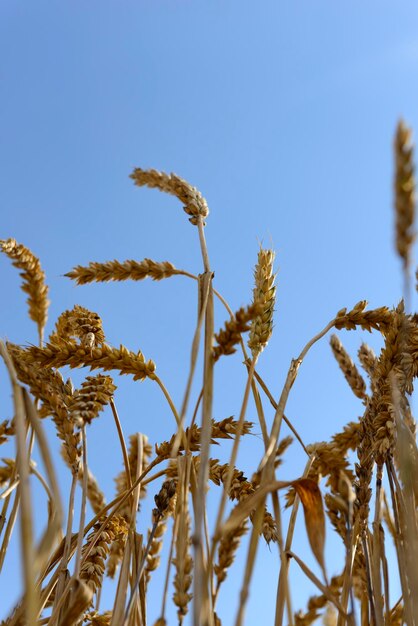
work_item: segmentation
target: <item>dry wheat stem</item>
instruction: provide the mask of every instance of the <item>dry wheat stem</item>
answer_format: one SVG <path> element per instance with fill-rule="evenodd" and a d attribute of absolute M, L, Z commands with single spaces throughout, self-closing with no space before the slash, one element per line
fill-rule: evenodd
<path fill-rule="evenodd" d="M 334 319 L 326 325 L 325 328 L 316 335 L 307 343 L 298 357 L 292 360 L 283 389 L 276 410 L 270 435 L 269 446 L 259 466 L 258 472 L 263 470 L 266 465 L 274 461 L 275 450 L 280 433 L 281 424 L 283 417 L 285 408 L 290 391 L 297 377 L 298 370 L 310 348 L 325 335 L 336 324 Z"/>
<path fill-rule="evenodd" d="M 245 568 L 243 580 L 239 596 L 239 606 L 235 622 L 235 626 L 242 626 L 244 618 L 245 610 L 249 594 L 249 588 L 254 568 L 259 538 L 261 528 L 264 514 L 264 499 L 257 508 L 253 522 L 253 527 L 248 548 Z"/>
<path fill-rule="evenodd" d="M 204 385 L 203 390 L 202 409 L 201 444 L 200 461 L 197 482 L 197 493 L 195 499 L 195 512 L 193 538 L 194 555 L 195 557 L 193 605 L 193 619 L 194 626 L 206 626 L 208 622 L 207 615 L 205 611 L 205 603 L 209 603 L 208 580 L 208 574 L 205 570 L 203 551 L 202 528 L 204 521 L 204 513 L 206 505 L 206 489 L 209 473 L 209 459 L 211 439 L 212 423 L 213 379 L 214 362 L 213 354 L 214 315 L 212 284 L 213 276 L 209 268 L 209 262 L 207 256 L 202 223 L 200 218 L 198 225 L 203 257 L 206 270 L 202 282 L 202 290 L 203 294 L 208 288 L 208 297 L 205 314 L 204 360 L 203 375 Z"/>
<path fill-rule="evenodd" d="M 35 570 L 42 570 L 48 558 L 49 553 L 56 541 L 57 537 L 61 537 L 61 527 L 63 518 L 63 514 L 60 495 L 57 478 L 54 469 L 46 438 L 41 425 L 37 411 L 26 389 L 22 389 L 23 399 L 25 406 L 25 410 L 28 421 L 32 429 L 32 434 L 31 441 L 36 436 L 37 443 L 49 482 L 49 486 L 44 482 L 42 476 L 38 474 L 40 480 L 43 481 L 49 496 L 50 511 L 49 518 L 49 523 L 42 537 L 37 550 L 35 562 Z M 32 468 L 33 473 L 37 473 L 36 469 Z"/>
<path fill-rule="evenodd" d="M 110 405 L 115 423 L 122 452 L 122 453 L 128 488 L 132 487 L 132 479 L 130 470 L 130 466 L 126 444 L 125 439 L 123 433 L 122 427 L 116 407 L 113 397 L 110 401 Z"/>
<path fill-rule="evenodd" d="M 176 437 L 174 441 L 171 454 L 174 459 L 177 456 L 182 438 L 184 446 L 184 427 L 189 400 L 195 373 L 200 342 L 201 330 L 205 317 L 207 305 L 209 297 L 210 287 L 210 283 L 202 277 L 199 277 L 198 286 L 198 316 L 197 323 L 193 338 L 190 359 L 190 367 L 181 409 Z M 185 446 L 185 450 L 189 449 Z M 203 389 L 202 396 L 203 398 Z"/>
<path fill-rule="evenodd" d="M 278 405 L 274 399 L 267 386 L 261 377 L 255 369 L 254 376 L 275 410 L 277 411 Z M 301 446 L 309 458 L 310 454 L 307 448 L 298 432 L 295 428 L 290 420 L 283 414 L 283 420 L 299 442 Z"/>
<path fill-rule="evenodd" d="M 403 597 L 406 622 L 408 624 L 414 624 L 413 618 L 413 614 L 407 575 L 406 570 L 406 563 L 405 546 L 402 535 L 399 507 L 399 503 L 401 496 L 400 490 L 395 489 L 395 480 L 396 476 L 393 465 L 388 458 L 386 462 L 387 472 L 391 495 L 393 513 L 396 531 L 395 537 L 396 553 Z"/>
<path fill-rule="evenodd" d="M 285 544 L 280 554 L 281 558 L 281 567 L 278 580 L 277 589 L 277 596 L 274 626 L 280 626 L 283 621 L 284 608 L 286 603 L 288 611 L 288 616 L 289 626 L 293 626 L 293 613 L 291 605 L 291 601 L 290 592 L 288 584 L 288 577 L 289 561 L 288 554 L 292 546 L 293 539 L 300 500 L 298 496 L 296 496 L 293 504 L 288 527 Z M 303 477 L 308 477 L 312 464 L 315 459 L 313 454 L 308 460 L 304 470 Z"/>
<path fill-rule="evenodd" d="M 28 626 L 36 626 L 38 600 L 35 588 L 35 555 L 32 532 L 31 495 L 30 491 L 29 478 L 30 471 L 26 445 L 25 420 L 25 411 L 23 391 L 20 385 L 10 356 L 4 343 L 0 340 L 0 353 L 6 365 L 13 390 L 13 397 L 15 416 L 16 439 L 17 455 L 16 459 L 20 482 L 19 488 L 21 513 L 21 541 L 25 594 L 25 616 Z"/>
<path fill-rule="evenodd" d="M 306 565 L 303 560 L 298 557 L 294 552 L 288 550 L 288 557 L 293 558 L 305 574 L 317 587 L 337 609 L 344 618 L 349 617 L 345 614 L 344 610 L 339 601 L 329 590 L 328 586 L 325 586 L 313 573 Z"/>
<path fill-rule="evenodd" d="M 135 582 L 132 588 L 132 592 L 127 605 L 123 621 L 123 626 L 127 626 L 130 614 L 132 610 L 136 596 L 137 590 L 139 586 L 140 579 L 142 575 L 146 562 L 146 557 L 149 552 L 158 524 L 160 517 L 161 513 L 159 513 L 155 520 L 150 534 L 148 540 L 147 545 L 143 554 L 142 559 L 138 568 L 136 577 Z"/>
<path fill-rule="evenodd" d="M 83 474 L 82 493 L 80 512 L 79 532 L 77 542 L 76 555 L 73 578 L 78 578 L 80 574 L 80 568 L 82 547 L 82 543 L 84 535 L 85 518 L 87 497 L 87 476 L 88 472 L 87 451 L 87 445 L 85 427 L 84 425 L 81 430 L 82 436 L 82 459 L 84 470 Z"/>
<path fill-rule="evenodd" d="M 253 375 L 256 359 L 252 359 L 250 366 L 240 413 L 237 431 L 230 457 L 227 477 L 225 481 L 217 514 L 214 533 L 212 539 L 212 544 L 208 562 L 208 571 L 207 576 L 210 577 L 214 562 L 216 548 L 220 538 L 219 535 L 223 521 L 224 512 L 231 484 L 237 456 L 241 433 L 245 417 Z"/>

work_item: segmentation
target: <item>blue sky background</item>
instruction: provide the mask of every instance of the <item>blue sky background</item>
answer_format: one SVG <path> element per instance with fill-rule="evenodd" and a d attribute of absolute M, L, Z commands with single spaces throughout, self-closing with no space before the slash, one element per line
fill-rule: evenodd
<path fill-rule="evenodd" d="M 196 286 L 181 276 L 159 283 L 112 284 L 76 287 L 62 275 L 75 265 L 118 258 L 167 260 L 196 274 L 201 271 L 197 234 L 176 200 L 155 191 L 135 188 L 128 176 L 135 166 L 173 171 L 199 187 L 212 209 L 205 228 L 216 287 L 235 309 L 251 301 L 253 268 L 260 243 L 277 251 L 278 285 L 274 335 L 258 366 L 275 396 L 279 395 L 291 358 L 342 308 L 368 298 L 371 307 L 396 304 L 402 293 L 400 264 L 394 255 L 392 201 L 392 136 L 399 116 L 418 129 L 418 6 L 414 1 L 319 2 L 177 1 L 3 1 L 0 7 L 0 166 L 1 238 L 14 237 L 39 255 L 47 276 L 52 301 L 47 331 L 51 331 L 58 314 L 77 303 L 101 313 L 108 342 L 140 349 L 157 363 L 158 372 L 179 404 L 182 398 L 195 319 Z M 308 357 L 293 388 L 287 411 L 307 443 L 325 439 L 362 413 L 362 406 L 346 386 L 325 339 Z M 126 434 L 144 431 L 153 443 L 169 438 L 175 427 L 155 385 L 119 378 L 116 399 Z M 35 328 L 28 319 L 17 272 L 6 258 L 0 259 L 3 301 L 0 310 L 0 335 L 18 343 L 36 342 Z M 122 464 L 109 412 L 91 426 L 90 463 L 109 499 L 113 493 L 112 480 Z M 278 566 L 277 551 L 262 544 L 245 623 L 271 623 Z M 245 376 L 239 356 L 220 362 L 216 372 L 215 418 L 238 415 Z M 13 550 L 0 577 L 1 617 L 18 597 L 18 552 Z M 219 613 L 225 625 L 233 623 L 244 555 L 220 598 Z M 260 437 L 245 442 L 238 465 L 251 475 L 263 450 Z M 301 475 L 305 460 L 296 445 L 279 473 L 286 480 Z M 293 569 L 294 605 L 302 608 L 315 589 Z M 331 531 L 328 538 L 330 574 L 339 573 L 343 560 Z M 343 332 L 341 339 L 354 356 L 363 338 L 378 346 L 370 336 Z M 156 574 L 149 611 L 150 623 L 158 616 L 161 580 Z M 2 419 L 11 416 L 10 391 L 1 368 Z M 313 565 L 301 523 L 295 549 Z M 150 518 L 146 507 L 138 525 L 145 532 Z M 224 310 L 217 308 L 217 327 L 225 320 Z M 256 418 L 252 405 L 248 417 Z"/>

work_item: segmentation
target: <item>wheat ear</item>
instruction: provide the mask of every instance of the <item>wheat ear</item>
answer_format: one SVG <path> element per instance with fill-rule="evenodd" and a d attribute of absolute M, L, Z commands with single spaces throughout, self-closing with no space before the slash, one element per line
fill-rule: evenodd
<path fill-rule="evenodd" d="M 77 285 L 82 285 L 94 282 L 102 282 L 131 280 L 138 281 L 143 280 L 148 277 L 154 281 L 158 281 L 176 275 L 181 275 L 192 276 L 183 270 L 176 269 L 174 265 L 167 261 L 161 262 L 157 262 L 147 258 L 139 262 L 134 260 L 128 260 L 121 262 L 115 260 L 101 263 L 99 262 L 90 262 L 87 267 L 78 265 L 71 271 L 65 274 L 65 276 L 76 281 Z"/>
<path fill-rule="evenodd" d="M 253 292 L 253 305 L 261 304 L 262 311 L 252 320 L 248 345 L 252 353 L 253 357 L 258 356 L 266 346 L 271 336 L 273 328 L 273 317 L 275 301 L 275 293 L 276 289 L 274 285 L 275 275 L 273 272 L 273 266 L 275 254 L 272 250 L 267 250 L 260 248 L 258 255 L 258 260 L 254 272 L 255 285 Z"/>
<path fill-rule="evenodd" d="M 192 224 L 196 225 L 199 219 L 205 219 L 209 213 L 209 209 L 205 199 L 200 192 L 186 181 L 175 174 L 167 174 L 153 169 L 147 170 L 135 168 L 130 177 L 137 186 L 147 186 L 151 188 L 155 188 L 175 196 L 184 204 L 183 208 L 186 213 L 191 216 L 189 220 Z"/>
<path fill-rule="evenodd" d="M 342 344 L 338 337 L 335 334 L 331 336 L 330 343 L 334 356 L 345 378 L 353 392 L 357 397 L 363 400 L 367 398 L 365 383 L 357 368 Z"/>
<path fill-rule="evenodd" d="M 396 131 L 394 145 L 395 167 L 395 177 L 394 181 L 396 222 L 395 229 L 396 238 L 395 242 L 397 251 L 403 263 L 404 269 L 407 270 L 410 264 L 411 248 L 415 237 L 414 227 L 415 209 L 415 185 L 413 155 L 413 148 L 411 140 L 411 131 L 400 119 Z"/>
<path fill-rule="evenodd" d="M 48 296 L 48 288 L 45 282 L 45 272 L 42 270 L 39 259 L 27 248 L 24 245 L 17 243 L 15 239 L 9 238 L 10 239 L 0 241 L 0 249 L 11 259 L 14 266 L 21 270 L 20 275 L 23 280 L 22 289 L 28 296 L 27 302 L 29 307 L 29 316 L 38 325 L 38 331 L 41 343 L 45 325 L 47 320 L 49 303 Z"/>
<path fill-rule="evenodd" d="M 61 367 L 68 365 L 73 368 L 84 366 L 89 366 L 91 370 L 100 368 L 106 371 L 117 370 L 122 374 L 132 375 L 135 380 L 143 380 L 148 377 L 155 380 L 155 365 L 153 361 L 146 361 L 141 351 L 134 353 L 122 345 L 117 349 L 106 344 L 100 347 L 96 346 L 91 347 L 79 345 L 74 342 L 63 342 L 59 347 L 53 344 L 46 344 L 44 348 L 30 347 L 24 351 L 24 357 L 28 363 L 37 363 L 43 367 Z"/>

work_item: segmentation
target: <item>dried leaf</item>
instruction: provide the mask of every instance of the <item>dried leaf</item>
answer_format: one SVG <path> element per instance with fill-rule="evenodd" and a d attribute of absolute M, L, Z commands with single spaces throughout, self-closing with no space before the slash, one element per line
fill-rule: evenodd
<path fill-rule="evenodd" d="M 318 484 L 314 480 L 304 478 L 293 481 L 292 485 L 296 491 L 302 503 L 304 511 L 306 529 L 312 551 L 325 575 L 324 549 L 325 543 L 325 518 L 322 497 Z"/>

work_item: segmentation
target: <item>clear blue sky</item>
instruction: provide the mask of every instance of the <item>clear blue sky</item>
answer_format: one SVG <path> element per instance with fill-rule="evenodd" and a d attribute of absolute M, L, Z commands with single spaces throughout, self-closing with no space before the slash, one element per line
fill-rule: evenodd
<path fill-rule="evenodd" d="M 109 343 L 123 343 L 156 361 L 159 373 L 178 402 L 182 398 L 195 315 L 195 288 L 186 279 L 174 278 L 163 283 L 112 284 L 76 287 L 62 275 L 75 265 L 94 260 L 154 258 L 197 273 L 201 270 L 196 233 L 176 201 L 154 191 L 135 188 L 128 177 L 134 166 L 173 171 L 199 187 L 211 207 L 206 233 L 216 286 L 236 309 L 250 301 L 253 269 L 259 243 L 277 250 L 278 285 L 274 335 L 258 366 L 277 397 L 291 358 L 340 309 L 366 297 L 372 306 L 395 304 L 401 295 L 401 270 L 393 252 L 392 179 L 392 138 L 399 117 L 418 130 L 418 5 L 413 1 L 285 1 L 209 0 L 3 1 L 0 6 L 0 166 L 1 238 L 14 237 L 40 256 L 51 290 L 50 332 L 59 313 L 77 303 L 101 313 Z M 361 413 L 361 403 L 351 396 L 325 342 L 314 349 L 301 371 L 286 411 L 307 442 L 325 439 Z M 139 386 L 118 378 L 117 401 L 127 435 L 141 429 L 154 443 L 170 436 L 174 426 L 156 389 L 148 381 Z M 0 335 L 19 343 L 36 342 L 35 328 L 27 319 L 17 272 L 4 257 L 0 261 L 3 300 L 0 309 Z M 112 478 L 122 465 L 109 413 L 92 426 L 91 464 L 110 500 L 113 493 Z M 271 623 L 278 553 L 261 546 L 257 573 L 247 615 L 247 624 Z M 220 363 L 216 379 L 215 416 L 221 418 L 238 412 L 244 374 L 238 356 L 232 363 Z M 0 577 L 0 598 L 7 596 L 7 609 L 17 596 L 16 580 L 10 580 L 18 559 L 16 551 L 8 564 L 10 575 Z M 282 477 L 292 479 L 303 473 L 304 457 L 295 452 L 282 468 Z M 261 455 L 262 441 L 253 439 L 238 463 L 249 473 L 255 468 L 252 454 Z M 225 593 L 220 600 L 219 612 L 228 626 L 237 607 Z M 295 609 L 315 590 L 303 582 L 296 582 Z M 2 368 L 2 419 L 10 415 L 9 391 Z M 362 337 L 345 333 L 340 337 L 354 355 Z M 229 593 L 240 583 L 239 566 Z M 223 324 L 224 312 L 218 309 L 217 326 Z M 336 562 L 330 573 L 338 573 L 342 561 Z M 158 609 L 149 607 L 151 622 Z M 307 550 L 301 527 L 301 545 Z"/>

